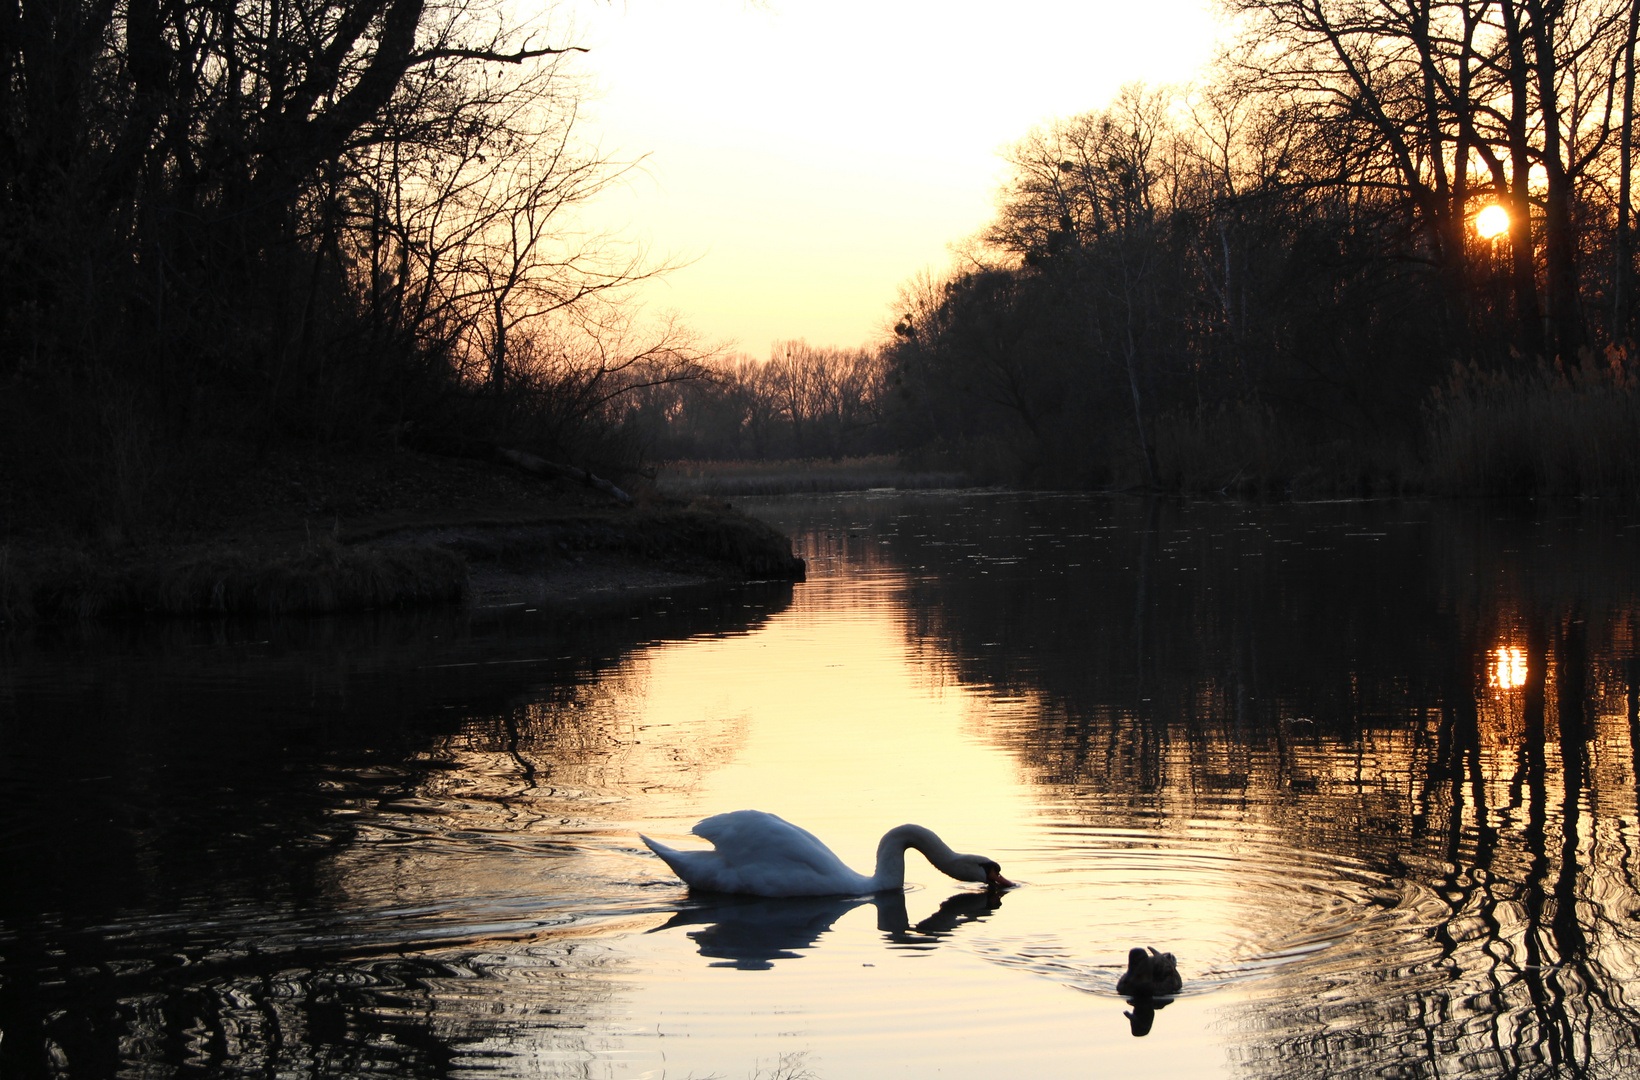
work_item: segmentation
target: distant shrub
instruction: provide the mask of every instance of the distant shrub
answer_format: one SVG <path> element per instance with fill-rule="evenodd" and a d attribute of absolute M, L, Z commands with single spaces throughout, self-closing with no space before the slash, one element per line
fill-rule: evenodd
<path fill-rule="evenodd" d="M 1270 410 L 1254 402 L 1238 401 L 1165 415 L 1154 423 L 1154 439 L 1159 486 L 1171 490 L 1250 495 L 1265 489 L 1283 489 L 1294 472 L 1288 457 L 1288 443 Z"/>
<path fill-rule="evenodd" d="M 887 454 L 835 460 L 824 459 L 673 462 L 659 468 L 655 488 L 662 493 L 682 497 L 701 496 L 736 497 L 867 490 L 872 488 L 929 489 L 969 486 L 974 482 L 963 472 L 952 470 L 920 470 L 903 468 L 898 459 Z"/>
<path fill-rule="evenodd" d="M 0 546 L 0 628 L 30 619 L 34 614 L 30 583 L 11 556 L 10 546 Z"/>

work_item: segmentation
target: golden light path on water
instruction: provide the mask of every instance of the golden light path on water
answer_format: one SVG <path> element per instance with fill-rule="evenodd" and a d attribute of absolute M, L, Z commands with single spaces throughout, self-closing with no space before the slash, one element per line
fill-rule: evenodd
<path fill-rule="evenodd" d="M 685 1075 L 679 1067 L 800 1053 L 817 1075 L 858 1077 L 914 1075 L 1057 1075 L 1084 1070 L 1095 1051 L 1103 1067 L 1143 1069 L 1153 1064 L 1154 1045 L 1132 1039 L 1114 984 L 1130 944 L 1153 943 L 1178 951 L 1187 970 L 1208 952 L 1198 941 L 1234 936 L 1238 913 L 1223 879 L 1157 896 L 1132 887 L 1143 875 L 1130 859 L 1067 858 L 1062 815 L 1023 774 L 1016 761 L 986 739 L 987 727 L 1031 707 L 957 682 L 941 656 L 914 648 L 892 597 L 898 583 L 891 575 L 810 582 L 795 606 L 749 636 L 661 645 L 646 655 L 640 736 L 687 743 L 693 726 L 718 731 L 732 718 L 742 734 L 730 760 L 697 776 L 697 786 L 666 801 L 673 831 L 662 838 L 683 847 L 703 844 L 685 832 L 701 816 L 744 807 L 773 811 L 819 835 L 850 865 L 869 872 L 879 835 L 906 820 L 931 826 L 959 850 L 990 854 L 1021 883 L 984 922 L 933 947 L 890 949 L 870 902 L 847 909 L 812 950 L 755 971 L 678 960 L 665 938 L 636 937 L 619 945 L 642 953 L 647 973 L 634 986 L 628 1016 L 647 1019 L 665 1047 L 667 1070 L 630 1046 L 632 1075 Z M 1207 996 L 1182 998 L 1165 1011 L 1170 1072 L 1179 1077 L 1223 1075 L 1227 1068 Z M 964 887 L 943 877 L 913 853 L 908 861 L 907 914 L 915 924 Z"/>

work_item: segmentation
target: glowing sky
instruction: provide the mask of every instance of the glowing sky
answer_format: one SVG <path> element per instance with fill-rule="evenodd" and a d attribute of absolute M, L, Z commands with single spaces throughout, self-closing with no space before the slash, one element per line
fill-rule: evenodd
<path fill-rule="evenodd" d="M 588 210 L 589 221 L 627 228 L 658 252 L 692 256 L 696 261 L 643 293 L 650 311 L 675 310 L 708 341 L 736 340 L 740 350 L 764 357 L 773 339 L 804 338 L 816 345 L 856 346 L 877 338 L 889 323 L 896 287 L 925 266 L 939 272 L 951 261 L 948 245 L 974 233 L 986 222 L 1002 166 L 996 152 L 1038 122 L 1099 107 L 1126 81 L 1166 82 L 1187 79 L 1209 55 L 1216 25 L 1205 0 L 773 0 L 764 10 L 740 0 L 627 0 L 578 8 L 587 65 L 603 89 L 589 107 L 592 133 L 611 157 L 647 156 L 647 173 Z"/>

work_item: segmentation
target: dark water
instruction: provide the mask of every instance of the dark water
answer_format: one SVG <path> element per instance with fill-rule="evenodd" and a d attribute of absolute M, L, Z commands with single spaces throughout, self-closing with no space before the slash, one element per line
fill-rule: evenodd
<path fill-rule="evenodd" d="M 695 591 L 594 609 L 385 615 L 359 620 L 55 631 L 6 642 L 1 679 L 0 1075 L 772 1077 L 1075 1075 L 1164 1070 L 1174 1076 L 1626 1076 L 1640 1074 L 1640 889 L 1636 885 L 1640 515 L 1598 504 L 1343 503 L 1263 507 L 990 494 L 864 495 L 748 504 L 794 536 L 812 566 L 809 584 Z M 861 868 L 883 829 L 913 819 L 998 860 L 1022 888 L 990 898 L 913 864 L 906 896 L 782 902 L 690 898 L 635 839 L 639 830 L 683 844 L 696 818 L 749 805 L 777 812 L 813 830 Z M 1175 951 L 1186 988 L 1159 1008 L 1126 1003 L 1113 989 L 1132 944 Z"/>

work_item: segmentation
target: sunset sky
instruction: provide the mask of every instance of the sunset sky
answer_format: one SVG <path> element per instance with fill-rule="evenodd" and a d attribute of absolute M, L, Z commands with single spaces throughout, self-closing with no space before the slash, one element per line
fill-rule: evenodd
<path fill-rule="evenodd" d="M 675 310 L 708 341 L 734 340 L 738 349 L 762 357 L 775 339 L 804 338 L 815 345 L 863 345 L 883 334 L 898 285 L 926 266 L 937 273 L 950 263 L 949 245 L 976 232 L 988 217 L 1002 167 L 997 151 L 1043 120 L 1099 107 L 1126 81 L 1166 82 L 1187 79 L 1210 53 L 1216 25 L 1207 0 L 1013 0 L 774 0 L 764 9 L 741 0 L 630 0 L 582 7 L 576 14 L 601 93 L 589 106 L 592 133 L 610 157 L 647 156 L 645 174 L 588 210 L 593 223 L 625 227 L 657 252 L 695 260 L 643 294 L 650 313 Z"/>

